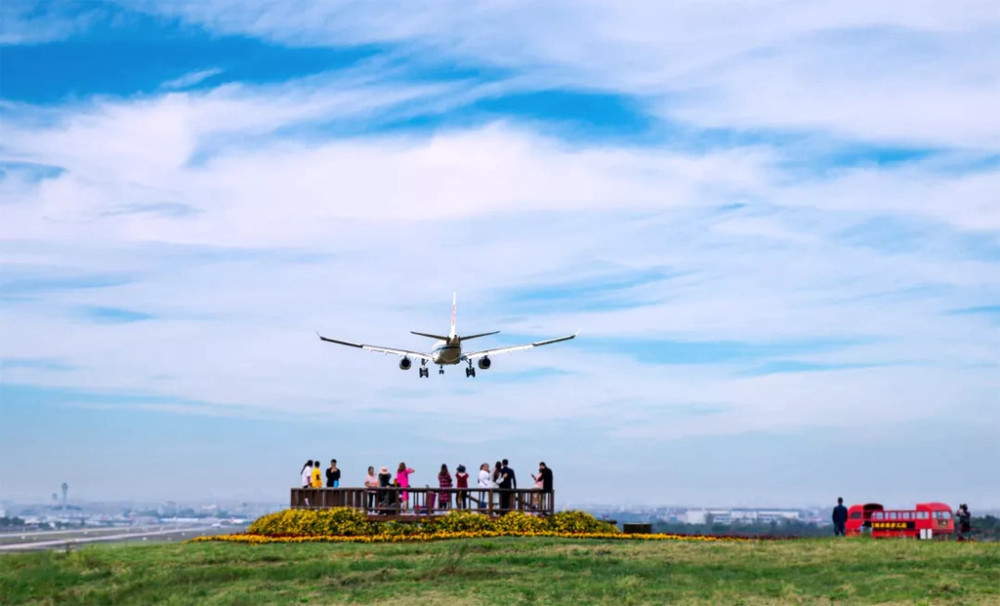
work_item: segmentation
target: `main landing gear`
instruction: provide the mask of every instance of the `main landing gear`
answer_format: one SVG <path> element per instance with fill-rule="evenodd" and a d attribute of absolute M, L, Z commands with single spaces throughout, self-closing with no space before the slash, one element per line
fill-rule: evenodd
<path fill-rule="evenodd" d="M 426 360 L 422 360 L 420 368 L 418 368 L 419 378 L 425 378 L 429 377 L 429 370 L 426 366 Z"/>
<path fill-rule="evenodd" d="M 466 377 L 469 378 L 469 377 L 473 378 L 476 376 L 476 372 L 471 361 L 470 360 L 468 364 L 468 368 L 465 369 Z"/>

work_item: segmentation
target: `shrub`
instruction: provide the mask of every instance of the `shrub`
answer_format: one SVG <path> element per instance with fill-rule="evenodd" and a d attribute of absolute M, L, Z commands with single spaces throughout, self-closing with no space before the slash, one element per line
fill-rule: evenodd
<path fill-rule="evenodd" d="M 580 511 L 566 511 L 556 513 L 546 519 L 546 523 L 550 531 L 562 533 L 618 533 L 617 527 L 606 522 L 599 521 L 590 514 Z"/>
<path fill-rule="evenodd" d="M 255 521 L 247 530 L 248 534 L 267 536 L 363 536 L 378 533 L 377 524 L 369 523 L 364 512 L 348 508 L 335 508 L 324 510 L 301 510 L 291 509 L 263 516 Z"/>
<path fill-rule="evenodd" d="M 495 522 L 487 516 L 480 513 L 464 511 L 453 511 L 436 521 L 437 530 L 444 532 L 478 532 L 491 531 L 495 530 Z"/>
<path fill-rule="evenodd" d="M 543 532 L 547 530 L 547 526 L 544 520 L 535 516 L 531 516 L 519 511 L 511 511 L 494 522 L 495 529 L 499 532 L 515 534 Z"/>

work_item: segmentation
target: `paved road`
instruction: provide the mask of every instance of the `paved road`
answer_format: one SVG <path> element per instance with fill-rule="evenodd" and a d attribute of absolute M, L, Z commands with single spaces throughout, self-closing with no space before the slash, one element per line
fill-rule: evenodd
<path fill-rule="evenodd" d="M 108 543 L 158 541 L 182 541 L 198 536 L 244 531 L 244 526 L 225 526 L 221 527 L 203 526 L 144 526 L 142 527 L 125 527 L 102 529 L 92 529 L 72 531 L 47 531 L 23 533 L 7 533 L 0 536 L 0 554 L 21 551 L 56 549 L 64 549 L 94 543 Z"/>

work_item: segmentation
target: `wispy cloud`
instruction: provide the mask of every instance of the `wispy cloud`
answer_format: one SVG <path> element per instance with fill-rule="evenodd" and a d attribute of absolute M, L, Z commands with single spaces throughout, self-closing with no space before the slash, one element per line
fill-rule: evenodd
<path fill-rule="evenodd" d="M 190 87 L 203 82 L 223 72 L 222 68 L 211 68 L 192 72 L 171 80 L 164 82 L 162 86 L 166 89 L 181 89 Z"/>

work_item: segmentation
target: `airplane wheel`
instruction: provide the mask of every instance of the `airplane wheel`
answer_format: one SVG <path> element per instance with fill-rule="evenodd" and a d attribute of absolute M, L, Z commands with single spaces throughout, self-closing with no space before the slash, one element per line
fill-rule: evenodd
<path fill-rule="evenodd" d="M 474 378 L 476 376 L 476 372 L 474 368 L 470 368 L 469 371 L 470 376 Z"/>

